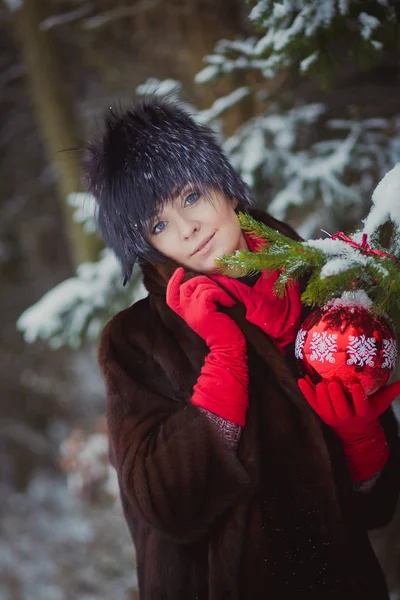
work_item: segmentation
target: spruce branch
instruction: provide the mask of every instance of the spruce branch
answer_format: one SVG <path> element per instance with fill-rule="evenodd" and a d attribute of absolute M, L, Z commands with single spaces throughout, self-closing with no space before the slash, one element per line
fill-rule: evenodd
<path fill-rule="evenodd" d="M 367 292 L 372 302 L 371 310 L 376 314 L 387 314 L 394 323 L 395 328 L 400 331 L 400 273 L 399 262 L 393 259 L 392 255 L 373 253 L 377 250 L 387 253 L 387 249 L 379 242 L 378 235 L 371 236 L 374 240 L 373 246 L 362 246 L 363 232 L 356 229 L 347 239 L 328 238 L 303 242 L 294 240 L 259 222 L 249 215 L 239 214 L 239 222 L 249 236 L 266 243 L 260 245 L 257 252 L 241 251 L 221 258 L 217 263 L 221 271 L 234 277 L 241 277 L 263 271 L 268 272 L 273 271 L 278 272 L 279 276 L 274 286 L 274 292 L 279 297 L 283 297 L 288 286 L 292 285 L 304 275 L 311 274 L 302 296 L 303 303 L 311 307 L 323 305 L 346 291 L 354 292 L 359 289 Z M 397 239 L 399 229 L 395 226 L 390 241 Z"/>
<path fill-rule="evenodd" d="M 265 241 L 265 247 L 260 248 L 260 252 L 254 253 L 247 251 L 238 251 L 233 254 L 222 257 L 215 262 L 223 274 L 239 277 L 256 274 L 262 270 L 268 271 L 283 271 L 281 280 L 277 282 L 277 291 L 284 288 L 284 279 L 297 279 L 310 267 L 323 266 L 325 259 L 324 253 L 317 249 L 307 246 L 302 242 L 296 241 L 261 223 L 249 215 L 240 212 L 238 219 L 241 226 L 251 238 Z"/>
<path fill-rule="evenodd" d="M 238 218 L 239 223 L 242 229 L 246 231 L 253 239 L 262 239 L 271 244 L 275 243 L 281 245 L 285 244 L 289 247 L 294 247 L 299 243 L 294 240 L 286 236 L 258 221 L 250 215 L 245 213 L 239 213 Z"/>
<path fill-rule="evenodd" d="M 218 261 L 218 267 L 226 274 L 237 277 L 264 271 L 273 271 L 279 274 L 273 290 L 278 297 L 282 297 L 288 287 L 303 276 L 311 273 L 302 296 L 303 304 L 310 306 L 321 306 L 346 292 L 355 292 L 359 290 L 366 292 L 372 302 L 371 309 L 378 316 L 384 314 L 391 319 L 396 330 L 400 333 L 400 217 L 398 200 L 400 192 L 400 162 L 385 175 L 373 193 L 371 211 L 363 222 L 363 228 L 354 230 L 348 236 L 341 232 L 323 239 L 312 239 L 308 241 L 298 241 L 290 238 L 256 220 L 248 214 L 239 214 L 240 227 L 251 237 L 259 242 L 255 253 L 242 251 L 222 258 Z"/>
<path fill-rule="evenodd" d="M 253 275 L 260 272 L 262 270 L 268 270 L 265 263 L 265 254 L 257 253 L 253 253 L 247 250 L 241 250 L 216 260 L 215 263 L 218 268 L 223 274 L 234 277 L 244 277 L 248 275 Z"/>
<path fill-rule="evenodd" d="M 309 280 L 306 288 L 302 295 L 302 300 L 304 304 L 311 307 L 323 305 L 330 300 L 340 295 L 345 291 L 354 291 L 355 287 L 355 282 L 359 273 L 359 266 L 357 265 L 336 275 L 321 279 L 321 270 L 315 270 Z"/>

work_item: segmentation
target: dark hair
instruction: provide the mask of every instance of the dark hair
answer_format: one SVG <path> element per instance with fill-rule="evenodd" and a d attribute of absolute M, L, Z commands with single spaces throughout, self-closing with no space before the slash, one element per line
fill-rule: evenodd
<path fill-rule="evenodd" d="M 202 190 L 216 189 L 229 198 L 238 200 L 238 210 L 247 211 L 251 201 L 249 188 L 235 171 L 216 142 L 213 132 L 209 128 L 197 124 L 187 112 L 176 102 L 151 98 L 134 103 L 131 109 L 124 112 L 110 108 L 105 118 L 105 130 L 101 136 L 89 143 L 85 151 L 83 168 L 86 188 L 97 200 L 97 221 L 100 233 L 108 246 L 114 251 L 121 265 L 125 283 L 130 277 L 136 260 L 155 262 L 165 259 L 149 242 L 149 224 L 163 204 L 172 200 L 175 194 L 189 184 Z"/>

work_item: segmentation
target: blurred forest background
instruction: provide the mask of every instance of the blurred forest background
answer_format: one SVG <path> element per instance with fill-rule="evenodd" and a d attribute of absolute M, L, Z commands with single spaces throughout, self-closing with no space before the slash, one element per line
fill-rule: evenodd
<path fill-rule="evenodd" d="M 320 229 L 349 231 L 366 216 L 374 186 L 400 159 L 400 101 L 399 10 L 396 2 L 335 0 L 314 1 L 176 0 L 4 0 L 0 5 L 0 115 L 0 260 L 1 302 L 0 373 L 2 408 L 0 419 L 0 600 L 137 599 L 133 550 L 121 514 L 113 475 L 108 466 L 103 417 L 105 393 L 96 367 L 96 340 L 103 324 L 116 312 L 143 293 L 138 272 L 129 288 L 123 290 L 117 264 L 92 232 L 91 199 L 82 194 L 80 160 L 85 140 L 96 131 L 108 106 L 128 106 L 133 96 L 149 93 L 177 95 L 198 113 L 198 118 L 215 127 L 233 164 L 253 187 L 258 204 L 294 225 L 304 237 L 320 237 Z M 370 534 L 387 576 L 393 599 L 400 598 L 400 516 L 387 529 Z"/>

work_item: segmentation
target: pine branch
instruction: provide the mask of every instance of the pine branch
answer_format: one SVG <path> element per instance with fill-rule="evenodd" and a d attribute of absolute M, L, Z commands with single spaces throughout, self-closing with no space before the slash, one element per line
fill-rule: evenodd
<path fill-rule="evenodd" d="M 296 241 L 261 223 L 249 215 L 240 212 L 239 223 L 248 235 L 254 239 L 265 241 L 265 246 L 256 253 L 245 251 L 238 251 L 233 254 L 220 258 L 215 262 L 223 274 L 240 277 L 257 273 L 263 270 L 268 271 L 284 271 L 289 275 L 288 279 L 297 279 L 310 267 L 322 266 L 325 261 L 324 253 L 317 249 L 307 246 L 302 242 Z M 277 292 L 281 294 L 284 286 L 283 277 L 277 284 Z"/>
<path fill-rule="evenodd" d="M 310 306 L 322 306 L 335 297 L 339 297 L 346 291 L 365 290 L 372 302 L 371 310 L 378 315 L 387 314 L 392 320 L 396 329 L 400 332 L 400 263 L 383 244 L 393 246 L 400 251 L 400 232 L 397 223 L 386 227 L 380 226 L 370 233 L 370 240 L 365 235 L 365 231 L 355 230 L 347 237 L 337 237 L 301 242 L 294 240 L 267 226 L 246 214 L 239 214 L 239 221 L 241 226 L 251 238 L 264 242 L 256 253 L 245 251 L 238 251 L 217 261 L 217 265 L 222 272 L 233 277 L 240 277 L 261 272 L 278 272 L 279 276 L 274 287 L 274 291 L 278 297 L 283 297 L 288 287 L 303 276 L 312 273 L 302 296 L 303 304 Z M 383 252 L 377 254 L 376 250 Z"/>
<path fill-rule="evenodd" d="M 400 294 L 400 281 L 399 270 L 396 263 L 389 260 L 385 260 L 386 265 L 379 264 L 379 259 L 374 259 L 369 262 L 368 269 L 374 280 L 374 284 L 371 288 L 370 296 L 373 301 L 373 308 L 377 313 L 392 312 L 398 309 Z"/>
<path fill-rule="evenodd" d="M 244 230 L 254 239 L 262 239 L 271 244 L 275 243 L 281 245 L 286 245 L 292 248 L 300 243 L 288 237 L 258 221 L 250 215 L 241 212 L 238 216 L 238 220 L 241 227 Z"/>
<path fill-rule="evenodd" d="M 263 270 L 269 270 L 265 263 L 265 255 L 262 253 L 253 253 L 246 250 L 241 250 L 216 260 L 215 263 L 218 268 L 223 274 L 234 277 L 244 277 L 248 275 L 253 275 Z"/>
<path fill-rule="evenodd" d="M 359 271 L 358 265 L 336 275 L 331 276 L 323 279 L 323 286 L 321 283 L 320 270 L 315 270 L 311 277 L 305 290 L 302 295 L 302 299 L 303 303 L 309 306 L 321 306 L 333 298 L 341 295 L 345 291 L 354 291 Z"/>

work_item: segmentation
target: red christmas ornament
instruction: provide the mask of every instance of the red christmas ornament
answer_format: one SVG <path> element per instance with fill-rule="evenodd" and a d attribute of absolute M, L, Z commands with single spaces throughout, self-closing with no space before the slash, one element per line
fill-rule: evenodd
<path fill-rule="evenodd" d="M 295 352 L 303 376 L 308 374 L 314 383 L 339 378 L 347 389 L 356 379 L 360 382 L 366 394 L 370 396 L 386 384 L 393 372 L 397 361 L 398 353 L 395 335 L 391 326 L 385 318 L 374 316 L 366 305 L 351 299 L 351 294 L 331 302 L 315 311 L 305 320 L 297 334 Z M 365 294 L 363 298 L 369 299 Z"/>

